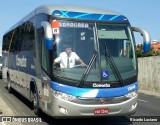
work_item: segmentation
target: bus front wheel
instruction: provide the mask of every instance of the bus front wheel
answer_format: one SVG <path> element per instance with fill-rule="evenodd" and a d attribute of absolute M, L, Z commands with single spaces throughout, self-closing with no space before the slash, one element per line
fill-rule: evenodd
<path fill-rule="evenodd" d="M 38 100 L 37 98 L 38 98 L 36 94 L 36 91 L 35 90 L 33 91 L 32 92 L 33 97 L 32 102 L 34 112 L 38 117 L 40 114 L 40 110 L 37 104 Z"/>

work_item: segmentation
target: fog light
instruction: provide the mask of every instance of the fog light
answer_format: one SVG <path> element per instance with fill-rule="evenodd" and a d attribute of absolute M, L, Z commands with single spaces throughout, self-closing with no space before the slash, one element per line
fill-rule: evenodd
<path fill-rule="evenodd" d="M 64 114 L 68 115 L 68 113 L 67 109 L 63 108 L 64 107 L 59 106 L 59 111 Z"/>
<path fill-rule="evenodd" d="M 137 107 L 137 103 L 133 105 L 132 105 L 129 111 L 130 112 L 136 108 Z"/>

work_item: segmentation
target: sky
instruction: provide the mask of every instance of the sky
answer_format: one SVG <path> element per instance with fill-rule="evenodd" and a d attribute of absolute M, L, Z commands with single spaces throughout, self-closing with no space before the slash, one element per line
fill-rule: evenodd
<path fill-rule="evenodd" d="M 37 7 L 43 5 L 53 5 L 57 4 L 64 5 L 72 5 L 90 7 L 94 7 L 99 8 L 108 9 L 116 11 L 120 13 L 128 18 L 132 26 L 140 27 L 148 31 L 151 37 L 151 41 L 156 40 L 160 41 L 160 0 L 1 0 L 0 7 L 0 44 L 2 44 L 2 39 L 5 32 L 12 26 Z M 143 40 L 138 38 L 140 37 L 138 36 L 137 35 L 136 42 L 140 44 Z"/>

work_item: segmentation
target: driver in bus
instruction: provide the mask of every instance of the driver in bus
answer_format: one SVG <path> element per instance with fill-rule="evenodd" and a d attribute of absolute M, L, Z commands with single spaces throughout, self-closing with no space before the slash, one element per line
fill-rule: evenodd
<path fill-rule="evenodd" d="M 87 66 L 75 52 L 72 52 L 72 49 L 70 45 L 65 45 L 65 52 L 60 53 L 59 56 L 60 57 L 57 57 L 54 61 L 54 65 L 58 63 L 60 63 L 60 67 L 63 68 L 71 68 L 75 67 L 75 63 L 76 61 L 80 62 L 80 63 L 82 67 Z"/>

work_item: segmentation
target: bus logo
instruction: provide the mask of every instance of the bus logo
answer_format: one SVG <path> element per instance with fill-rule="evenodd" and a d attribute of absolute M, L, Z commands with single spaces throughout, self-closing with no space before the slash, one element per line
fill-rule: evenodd
<path fill-rule="evenodd" d="M 105 99 L 101 99 L 98 101 L 102 104 L 103 104 L 107 101 Z"/>

